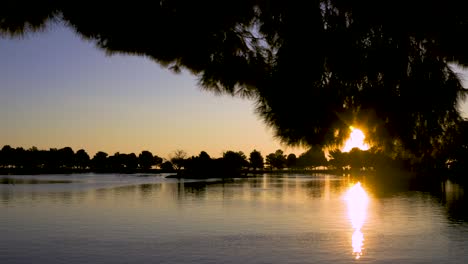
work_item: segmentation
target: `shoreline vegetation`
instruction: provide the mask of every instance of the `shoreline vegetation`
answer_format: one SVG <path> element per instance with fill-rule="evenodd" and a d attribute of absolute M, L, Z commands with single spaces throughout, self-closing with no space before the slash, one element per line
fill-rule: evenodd
<path fill-rule="evenodd" d="M 182 150 L 176 150 L 169 158 L 165 159 L 146 151 L 142 151 L 138 156 L 134 153 L 126 154 L 118 152 L 110 156 L 106 152 L 99 151 L 91 159 L 83 148 L 75 152 L 69 147 L 58 149 L 40 150 L 34 147 L 26 150 L 20 147 L 16 148 L 6 145 L 0 151 L 0 175 L 29 175 L 94 173 L 101 174 L 107 173 L 130 174 L 156 174 L 167 173 L 167 178 L 190 179 L 229 178 L 249 177 L 261 174 L 275 174 L 292 173 L 311 174 L 324 173 L 336 175 L 369 176 L 373 178 L 384 178 L 395 181 L 409 181 L 413 179 L 435 180 L 440 179 L 450 179 L 460 182 L 467 182 L 464 175 L 467 170 L 464 162 L 441 163 L 424 160 L 417 162 L 411 159 L 393 158 L 382 152 L 372 149 L 366 151 L 355 148 L 348 152 L 337 150 L 330 151 L 327 158 L 323 150 L 311 148 L 297 157 L 294 153 L 287 155 L 280 149 L 264 157 L 259 151 L 253 150 L 248 157 L 241 151 L 226 151 L 220 158 L 212 158 L 205 151 L 201 151 L 199 155 L 190 157 Z"/>
<path fill-rule="evenodd" d="M 91 169 L 66 169 L 68 168 L 54 170 L 46 169 L 35 169 L 13 168 L 0 168 L 0 176 L 17 175 L 46 175 L 63 174 L 67 175 L 72 174 L 87 174 L 91 173 L 98 174 L 109 174 L 113 173 L 120 174 L 141 174 L 151 176 L 149 175 L 170 174 L 165 177 L 168 178 L 188 178 L 186 179 L 195 178 L 221 178 L 220 176 L 216 177 L 215 175 L 222 175 L 224 171 L 214 172 L 207 171 L 207 176 L 197 175 L 192 175 L 183 170 L 176 171 L 172 170 L 153 169 L 145 170 L 138 169 L 134 170 L 107 170 L 95 171 Z M 246 169 L 242 169 L 232 177 L 249 177 L 250 175 L 267 174 L 318 174 L 322 173 L 338 175 L 347 175 L 347 171 L 332 169 L 283 169 L 279 170 L 265 169 L 256 170 Z M 360 174 L 368 174 L 368 173 L 360 171 Z"/>

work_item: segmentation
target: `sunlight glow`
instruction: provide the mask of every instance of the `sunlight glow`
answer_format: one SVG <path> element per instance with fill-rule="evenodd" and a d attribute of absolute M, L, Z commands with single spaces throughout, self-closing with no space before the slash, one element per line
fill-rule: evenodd
<path fill-rule="evenodd" d="M 351 222 L 354 232 L 352 237 L 353 254 L 357 260 L 362 256 L 362 252 L 364 243 L 364 236 L 361 230 L 366 218 L 367 207 L 369 199 L 367 194 L 361 185 L 359 181 L 349 189 L 346 194 L 345 197 L 348 207 L 348 216 Z"/>
<path fill-rule="evenodd" d="M 352 132 L 351 133 L 349 139 L 345 142 L 345 146 L 343 147 L 342 152 L 348 152 L 352 149 L 354 148 L 358 148 L 362 150 L 367 150 L 370 148 L 369 145 L 364 142 L 365 136 L 363 132 L 359 129 L 355 128 L 351 126 L 350 128 Z"/>

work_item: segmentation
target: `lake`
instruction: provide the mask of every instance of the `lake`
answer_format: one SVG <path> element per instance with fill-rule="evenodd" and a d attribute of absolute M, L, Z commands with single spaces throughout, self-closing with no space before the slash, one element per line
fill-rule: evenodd
<path fill-rule="evenodd" d="M 416 187 L 390 180 L 384 183 L 364 177 L 338 176 L 323 174 L 269 174 L 223 181 L 219 179 L 203 180 L 187 180 L 167 179 L 162 175 L 77 174 L 73 175 L 0 176 L 0 218 L 0 263 L 243 263 L 468 263 L 468 208 L 463 186 L 448 181 Z"/>

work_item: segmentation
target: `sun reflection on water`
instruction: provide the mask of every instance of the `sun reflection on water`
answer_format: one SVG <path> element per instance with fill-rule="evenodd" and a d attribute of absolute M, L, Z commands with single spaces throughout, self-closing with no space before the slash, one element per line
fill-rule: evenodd
<path fill-rule="evenodd" d="M 365 190 L 361 186 L 360 181 L 348 189 L 346 193 L 345 198 L 348 208 L 348 216 L 351 222 L 354 232 L 352 236 L 352 240 L 353 254 L 357 260 L 362 256 L 362 252 L 364 243 L 364 236 L 361 230 L 366 218 L 367 207 L 369 199 L 367 194 Z"/>

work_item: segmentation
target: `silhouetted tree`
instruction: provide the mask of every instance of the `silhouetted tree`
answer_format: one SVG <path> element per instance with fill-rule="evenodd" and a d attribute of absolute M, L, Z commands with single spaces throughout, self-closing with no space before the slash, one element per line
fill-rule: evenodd
<path fill-rule="evenodd" d="M 118 152 L 117 152 L 113 155 L 108 157 L 107 160 L 108 169 L 109 169 L 112 171 L 122 172 L 125 167 L 124 165 L 125 159 L 125 154 L 121 154 Z"/>
<path fill-rule="evenodd" d="M 7 147 L 5 145 L 2 149 L 1 151 L 0 149 L 0 168 L 8 167 L 7 166 L 6 156 L 5 153 L 3 152 L 3 148 Z"/>
<path fill-rule="evenodd" d="M 139 165 L 142 169 L 146 170 L 150 169 L 153 165 L 156 165 L 156 160 L 151 152 L 147 151 L 143 151 L 139 154 L 138 159 Z"/>
<path fill-rule="evenodd" d="M 123 164 L 126 172 L 134 172 L 138 167 L 138 158 L 135 153 L 131 153 L 129 154 L 124 154 L 123 160 Z"/>
<path fill-rule="evenodd" d="M 219 172 L 215 166 L 213 161 L 207 152 L 201 151 L 199 155 L 195 157 L 193 156 L 185 160 L 184 167 L 184 176 L 189 177 L 204 178 L 216 175 Z"/>
<path fill-rule="evenodd" d="M 350 165 L 352 169 L 359 169 L 363 167 L 364 167 L 364 151 L 363 151 L 358 148 L 354 148 L 350 150 L 348 154 L 349 158 L 349 165 Z"/>
<path fill-rule="evenodd" d="M 242 151 L 234 152 L 236 151 L 227 151 L 223 153 L 222 161 L 222 165 L 223 173 L 224 174 L 229 176 L 241 174 L 240 173 L 243 168 L 248 166 L 249 164 L 245 155 Z"/>
<path fill-rule="evenodd" d="M 61 158 L 58 149 L 54 148 L 50 148 L 49 151 L 46 152 L 45 156 L 45 162 L 44 167 L 50 171 L 52 171 L 56 170 L 60 167 L 61 161 L 60 163 Z"/>
<path fill-rule="evenodd" d="M 8 167 L 7 168 L 14 165 L 13 156 L 14 158 L 14 150 L 10 145 L 6 145 L 4 146 L 3 146 L 1 151 L 0 152 L 0 166 L 4 167 Z"/>
<path fill-rule="evenodd" d="M 71 147 L 65 147 L 63 148 L 58 150 L 59 164 L 58 163 L 59 167 L 64 168 L 71 168 L 74 166 L 75 162 L 75 154 Z"/>
<path fill-rule="evenodd" d="M 334 150 L 329 151 L 330 160 L 329 163 L 337 169 L 342 170 L 345 166 L 349 165 L 349 160 L 348 155 L 347 153 L 343 153 L 342 151 L 338 149 L 334 149 Z"/>
<path fill-rule="evenodd" d="M 198 158 L 199 158 L 203 161 L 207 161 L 211 160 L 211 159 L 210 155 L 206 152 L 205 151 L 201 151 L 199 155 L 198 154 Z"/>
<path fill-rule="evenodd" d="M 171 163 L 172 163 L 176 170 L 181 170 L 179 169 L 183 168 L 185 160 L 187 156 L 187 153 L 183 150 L 177 150 L 171 155 L 170 159 Z"/>
<path fill-rule="evenodd" d="M 24 158 L 22 166 L 29 169 L 33 170 L 38 169 L 43 167 L 44 163 L 43 156 L 41 151 L 39 151 L 37 147 L 34 146 L 24 152 Z"/>
<path fill-rule="evenodd" d="M 156 155 L 153 156 L 154 164 L 156 166 L 160 166 L 163 162 L 163 158 L 160 157 Z"/>
<path fill-rule="evenodd" d="M 167 161 L 163 162 L 160 166 L 161 170 L 164 172 L 170 172 L 174 171 L 174 167 L 172 163 L 170 161 Z"/>
<path fill-rule="evenodd" d="M 137 169 L 138 165 L 138 158 L 134 153 L 128 154 L 116 152 L 114 155 L 107 158 L 107 162 L 110 169 L 110 170 L 118 172 L 123 172 L 127 173 L 129 172 L 133 172 Z"/>
<path fill-rule="evenodd" d="M 311 147 L 305 152 L 301 154 L 298 158 L 297 163 L 298 167 L 305 168 L 312 168 L 320 166 L 326 166 L 328 163 L 323 150 L 318 147 Z"/>
<path fill-rule="evenodd" d="M 108 154 L 104 152 L 100 151 L 94 155 L 94 156 L 91 161 L 92 168 L 95 170 L 100 171 L 104 170 L 108 167 L 108 163 L 107 160 Z"/>
<path fill-rule="evenodd" d="M 208 171 L 213 171 L 213 169 L 214 169 L 212 160 L 210 156 L 207 152 L 203 151 L 201 151 L 199 155 L 195 159 L 198 167 L 203 170 Z"/>
<path fill-rule="evenodd" d="M 367 151 L 367 154 L 365 158 L 366 160 L 366 166 L 373 169 L 385 169 L 385 166 L 392 166 L 392 158 L 384 153 L 383 151 L 375 147 L 373 147 Z"/>
<path fill-rule="evenodd" d="M 250 154 L 249 160 L 250 164 L 250 165 L 254 170 L 259 169 L 263 169 L 264 167 L 264 159 L 261 153 L 261 152 L 258 151 L 254 149 Z"/>
<path fill-rule="evenodd" d="M 286 167 L 289 168 L 295 168 L 297 165 L 297 158 L 295 154 L 293 153 L 292 153 L 288 155 L 286 161 Z"/>
<path fill-rule="evenodd" d="M 75 154 L 75 164 L 77 168 L 82 169 L 82 170 L 87 168 L 90 164 L 90 158 L 86 151 L 83 149 L 79 149 Z"/>
<path fill-rule="evenodd" d="M 17 147 L 14 151 L 13 160 L 15 168 L 25 168 L 25 166 L 27 163 L 27 152 L 21 147 Z"/>
<path fill-rule="evenodd" d="M 283 151 L 279 149 L 274 152 L 276 153 L 270 153 L 266 158 L 266 162 L 270 167 L 271 168 L 283 169 L 286 165 L 286 157 L 283 152 Z"/>

